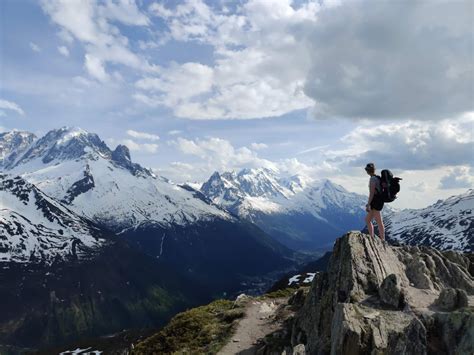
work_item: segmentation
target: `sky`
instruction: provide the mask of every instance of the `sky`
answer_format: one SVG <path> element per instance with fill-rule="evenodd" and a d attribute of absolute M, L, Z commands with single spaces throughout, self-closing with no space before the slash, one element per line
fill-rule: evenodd
<path fill-rule="evenodd" d="M 397 208 L 419 208 L 474 187 L 474 1 L 412 1 L 214 0 L 154 1 L 136 0 L 2 0 L 0 6 L 0 132 L 15 129 L 30 131 L 40 136 L 49 130 L 66 126 L 76 126 L 98 134 L 112 149 L 118 144 L 128 145 L 134 160 L 177 182 L 203 182 L 215 171 L 239 170 L 246 167 L 268 167 L 283 175 L 302 174 L 333 180 L 351 191 L 368 194 L 368 180 L 363 168 L 367 162 L 374 162 L 379 171 L 386 168 L 402 178 L 402 192 L 392 205 Z"/>

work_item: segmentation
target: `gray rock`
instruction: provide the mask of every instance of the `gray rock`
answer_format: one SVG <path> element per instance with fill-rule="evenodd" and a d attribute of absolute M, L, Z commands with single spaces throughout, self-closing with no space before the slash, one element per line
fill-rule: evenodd
<path fill-rule="evenodd" d="M 466 293 L 464 290 L 460 289 L 447 288 L 442 290 L 438 298 L 435 303 L 438 308 L 444 311 L 451 311 L 468 306 L 468 298 Z"/>
<path fill-rule="evenodd" d="M 473 332 L 472 308 L 462 308 L 462 317 L 446 312 L 436 312 L 436 308 L 430 308 L 441 293 L 445 293 L 447 300 L 439 302 L 459 307 L 467 303 L 468 295 L 474 295 L 474 280 L 469 271 L 470 261 L 465 255 L 453 252 L 443 253 L 431 248 L 405 246 L 401 247 L 383 246 L 379 240 L 358 232 L 351 232 L 336 240 L 327 272 L 318 273 L 315 278 L 301 308 L 297 313 L 292 324 L 291 341 L 293 346 L 304 343 L 308 354 L 424 354 L 437 348 L 439 353 L 460 354 L 470 347 Z M 442 290 L 456 288 L 456 297 L 448 297 L 453 292 Z M 380 302 L 394 308 L 380 308 Z M 452 330 L 438 333 L 444 328 Z M 449 339 L 444 333 L 450 334 Z"/>
<path fill-rule="evenodd" d="M 297 344 L 293 349 L 292 355 L 306 355 L 306 351 L 305 346 L 304 344 Z"/>
<path fill-rule="evenodd" d="M 400 282 L 395 274 L 389 274 L 383 281 L 379 289 L 379 294 L 381 301 L 385 304 L 393 307 L 398 309 L 404 307 L 405 303 L 404 294 Z"/>
<path fill-rule="evenodd" d="M 305 298 L 307 294 L 307 293 L 304 288 L 300 288 L 289 298 L 288 303 L 290 305 L 291 305 L 296 308 L 300 308 L 303 306 Z"/>

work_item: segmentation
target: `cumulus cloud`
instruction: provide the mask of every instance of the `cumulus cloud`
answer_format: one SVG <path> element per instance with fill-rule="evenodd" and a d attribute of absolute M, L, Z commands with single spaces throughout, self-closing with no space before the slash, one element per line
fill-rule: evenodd
<path fill-rule="evenodd" d="M 255 150 L 259 150 L 268 148 L 268 145 L 264 143 L 259 143 L 253 142 L 255 143 L 251 143 L 250 148 L 251 146 L 251 149 Z"/>
<path fill-rule="evenodd" d="M 364 166 L 368 161 L 373 161 L 380 167 L 414 170 L 426 170 L 444 166 L 474 165 L 473 157 L 474 135 L 472 128 L 474 123 L 474 117 L 470 114 L 457 119 L 430 122 L 410 121 L 399 123 L 360 126 L 351 133 L 342 138 L 342 142 L 347 148 L 340 151 L 327 152 L 330 161 L 344 163 L 353 166 Z"/>
<path fill-rule="evenodd" d="M 197 168 L 202 172 L 201 179 L 205 179 L 209 177 L 212 172 L 216 170 L 222 171 L 233 170 L 237 170 L 246 167 L 265 167 L 271 169 L 277 169 L 277 165 L 273 162 L 262 158 L 254 151 L 244 146 L 236 148 L 227 140 L 221 138 L 213 137 L 206 139 L 188 139 L 180 137 L 170 143 L 176 146 L 180 151 L 186 155 L 190 155 L 201 159 L 193 164 Z"/>
<path fill-rule="evenodd" d="M 127 135 L 128 135 L 134 138 L 146 140 L 157 141 L 161 138 L 157 135 L 144 132 L 141 132 L 133 130 L 128 130 L 126 131 Z"/>
<path fill-rule="evenodd" d="M 324 118 L 339 117 L 361 119 L 440 119 L 472 111 L 474 70 L 472 58 L 472 5 L 468 0 L 452 2 L 415 0 L 409 2 L 384 0 L 347 2 L 310 0 L 247 0 L 232 3 L 198 0 L 185 0 L 181 2 L 154 2 L 150 4 L 131 0 L 104 1 L 88 0 L 41 0 L 43 10 L 59 28 L 58 36 L 68 44 L 77 39 L 85 49 L 84 69 L 101 84 L 115 79 L 125 82 L 120 72 L 110 72 L 117 64 L 134 69 L 132 100 L 149 109 L 166 107 L 177 117 L 193 119 L 247 119 L 279 116 L 297 110 L 309 110 L 309 117 Z M 199 49 L 185 61 L 178 56 L 158 65 L 149 62 L 150 50 L 157 50 L 168 41 L 178 44 L 191 44 Z M 139 39 L 125 36 L 121 25 L 144 27 L 147 34 Z M 205 59 L 199 55 L 201 49 L 212 52 Z"/>
<path fill-rule="evenodd" d="M 58 46 L 58 49 L 59 53 L 66 57 L 69 57 L 69 53 L 70 55 L 68 48 L 65 46 Z"/>
<path fill-rule="evenodd" d="M 158 144 L 154 143 L 139 143 L 134 140 L 130 139 L 119 139 L 109 138 L 108 140 L 107 138 L 107 143 L 111 146 L 116 146 L 120 144 L 127 146 L 130 150 L 131 151 L 143 153 L 152 154 L 157 152 L 159 147 Z"/>
<path fill-rule="evenodd" d="M 466 166 L 461 167 L 457 167 L 453 169 L 446 175 L 441 178 L 439 188 L 444 189 L 453 189 L 466 188 L 470 188 L 474 186 L 474 171 L 470 168 Z"/>
<path fill-rule="evenodd" d="M 311 116 L 319 118 L 335 117 L 381 119 L 393 118 L 416 119 L 439 119 L 472 110 L 474 69 L 472 58 L 471 15 L 473 6 L 469 1 L 443 2 L 411 1 L 343 2 L 333 1 L 248 0 L 233 6 L 233 12 L 226 6 L 199 0 L 188 0 L 174 7 L 168 7 L 160 3 L 153 3 L 149 8 L 150 13 L 164 20 L 168 30 L 163 38 L 212 46 L 215 59 L 207 68 L 209 75 L 201 79 L 206 87 L 192 95 L 180 95 L 189 88 L 180 83 L 162 88 L 137 84 L 139 91 L 135 97 L 150 106 L 164 105 L 172 109 L 176 116 L 198 119 L 229 118 L 253 118 L 278 116 L 291 111 L 311 107 Z M 162 82 L 162 75 L 172 77 L 177 71 L 176 67 L 164 68 L 159 77 L 147 77 L 142 80 Z M 182 70 L 188 65 L 198 63 L 184 63 Z"/>
<path fill-rule="evenodd" d="M 174 66 L 164 68 L 158 77 L 147 77 L 137 83 L 139 91 L 134 98 L 150 106 L 164 105 L 172 109 L 175 116 L 194 119 L 244 119 L 279 116 L 291 111 L 310 107 L 314 102 L 303 93 L 305 70 L 308 66 L 308 56 L 304 54 L 306 46 L 303 42 L 298 42 L 293 34 L 289 33 L 290 28 L 301 22 L 316 20 L 315 15 L 319 8 L 316 2 L 311 1 L 296 8 L 292 6 L 290 1 L 250 1 L 240 5 L 236 5 L 238 9 L 232 13 L 226 8 L 212 7 L 200 0 L 186 1 L 172 9 L 166 7 L 161 4 L 153 4 L 150 8 L 151 12 L 165 21 L 168 27 L 167 37 L 174 40 L 186 42 L 190 41 L 212 46 L 216 60 L 212 65 L 206 65 L 205 71 L 196 63 L 183 63 L 178 69 Z M 202 84 L 196 92 L 189 92 L 189 83 L 177 80 L 173 86 L 142 85 L 146 82 L 165 83 L 187 69 L 192 69 L 192 77 Z"/>
<path fill-rule="evenodd" d="M 165 173 L 177 182 L 194 181 L 206 181 L 215 170 L 222 172 L 227 171 L 238 171 L 244 168 L 259 168 L 263 167 L 274 171 L 283 176 L 289 176 L 297 174 L 301 174 L 313 178 L 325 176 L 330 173 L 337 173 L 338 167 L 327 162 L 319 164 L 307 164 L 302 162 L 295 158 L 285 158 L 273 161 L 259 156 L 256 150 L 246 146 L 236 147 L 229 141 L 225 139 L 215 137 L 211 137 L 204 139 L 189 139 L 178 137 L 177 139 L 167 143 L 178 148 L 181 153 L 194 157 L 192 163 L 186 162 L 176 161 L 168 166 L 160 169 L 161 173 Z"/>
<path fill-rule="evenodd" d="M 23 115 L 25 114 L 23 110 L 19 105 L 14 102 L 3 99 L 0 99 L 0 109 L 13 111 L 21 115 Z M 3 110 L 4 114 L 6 113 Z"/>
<path fill-rule="evenodd" d="M 43 11 L 50 16 L 52 22 L 58 25 L 60 29 L 59 36 L 68 43 L 76 39 L 82 43 L 86 52 L 84 66 L 90 75 L 100 81 L 104 82 L 112 78 L 106 70 L 107 63 L 121 64 L 135 69 L 144 71 L 155 70 L 154 66 L 150 65 L 147 61 L 136 54 L 129 47 L 129 39 L 122 35 L 118 27 L 113 25 L 112 22 L 117 22 L 128 25 L 139 26 L 146 26 L 150 23 L 148 17 L 141 12 L 133 0 L 108 1 L 104 3 L 91 0 L 84 1 L 80 0 L 42 0 L 41 3 Z"/>
<path fill-rule="evenodd" d="M 312 24 L 305 33 L 311 46 L 311 64 L 305 87 L 305 93 L 317 102 L 314 112 L 317 117 L 387 118 L 438 119 L 473 110 L 473 94 L 474 64 L 472 56 L 472 1 L 445 2 L 441 1 L 380 1 L 374 2 L 354 1 L 318 13 L 318 21 Z"/>

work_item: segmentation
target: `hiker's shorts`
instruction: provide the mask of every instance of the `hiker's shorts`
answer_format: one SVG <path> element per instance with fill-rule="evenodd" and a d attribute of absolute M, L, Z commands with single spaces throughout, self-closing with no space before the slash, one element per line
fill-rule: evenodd
<path fill-rule="evenodd" d="M 382 196 L 379 194 L 375 194 L 370 205 L 371 209 L 376 209 L 374 210 L 380 211 L 383 209 L 384 203 Z"/>

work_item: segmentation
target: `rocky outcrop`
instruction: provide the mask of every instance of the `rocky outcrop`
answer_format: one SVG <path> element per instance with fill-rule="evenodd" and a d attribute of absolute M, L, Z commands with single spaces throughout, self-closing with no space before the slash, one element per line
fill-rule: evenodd
<path fill-rule="evenodd" d="M 301 344 L 305 345 L 306 354 L 474 354 L 474 321 L 473 308 L 474 282 L 469 257 L 455 252 L 442 252 L 428 247 L 404 246 L 396 247 L 383 244 L 380 240 L 359 232 L 350 232 L 336 241 L 327 272 L 317 274 L 302 307 L 295 317 L 292 327 L 291 341 L 294 348 L 298 345 L 301 353 Z"/>

